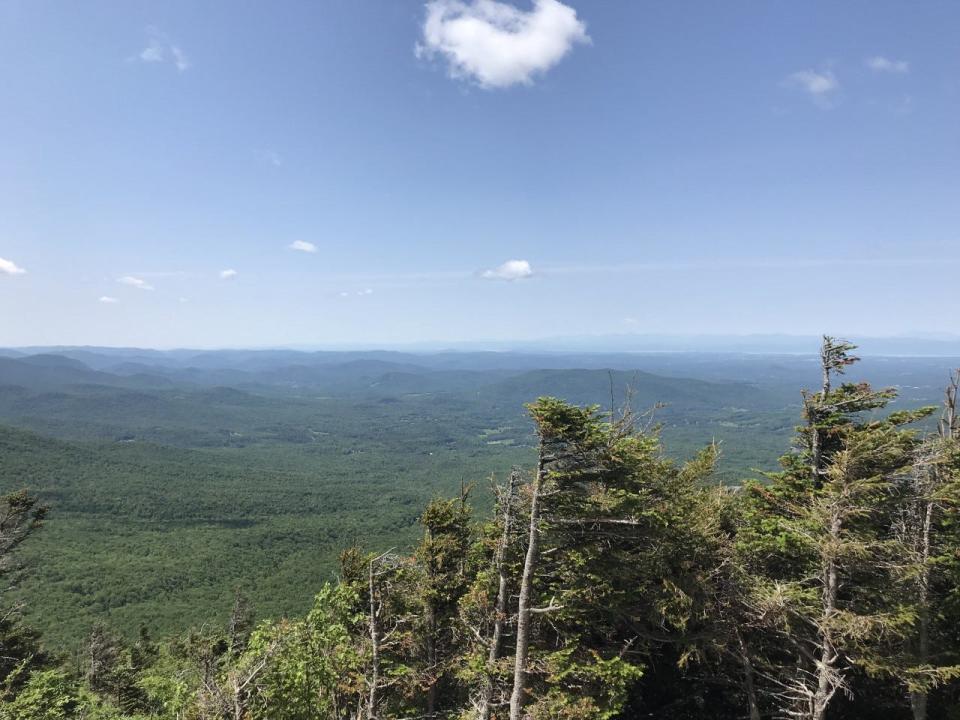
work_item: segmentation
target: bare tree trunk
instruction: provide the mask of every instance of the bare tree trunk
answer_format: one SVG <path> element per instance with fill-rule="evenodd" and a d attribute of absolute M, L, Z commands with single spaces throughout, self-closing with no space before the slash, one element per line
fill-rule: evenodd
<path fill-rule="evenodd" d="M 929 597 L 930 575 L 931 538 L 934 508 L 934 503 L 928 498 L 925 506 L 921 537 L 920 558 L 921 567 L 918 583 L 919 625 L 918 630 L 916 663 L 921 666 L 928 665 L 930 652 L 929 630 L 930 624 L 930 608 Z M 924 690 L 910 691 L 910 702 L 914 720 L 926 720 L 927 716 L 928 692 Z"/>
<path fill-rule="evenodd" d="M 930 629 L 931 619 L 930 590 L 931 576 L 930 561 L 933 550 L 931 537 L 936 506 L 931 496 L 934 492 L 921 486 L 919 494 L 923 495 L 925 503 L 919 543 L 919 557 L 921 568 L 918 580 L 919 626 L 916 641 L 916 664 L 920 666 L 928 665 L 930 656 Z M 951 374 L 950 382 L 946 389 L 943 412 L 938 424 L 939 435 L 942 441 L 950 441 L 960 436 L 960 426 L 957 415 L 957 395 L 960 388 L 960 369 Z M 928 690 L 917 690 L 909 693 L 910 704 L 914 720 L 926 720 L 928 712 Z M 940 468 L 934 466 L 930 471 L 935 484 L 940 485 Z M 922 482 L 918 476 L 915 482 Z"/>
<path fill-rule="evenodd" d="M 437 665 L 437 643 L 436 638 L 437 628 L 436 611 L 432 603 L 428 603 L 426 611 L 426 640 L 427 662 L 430 674 L 435 673 Z M 427 691 L 427 717 L 433 718 L 435 713 L 437 694 L 437 682 L 436 677 L 432 676 L 431 677 Z"/>
<path fill-rule="evenodd" d="M 242 696 L 242 690 L 240 689 L 238 679 L 234 677 L 233 684 L 234 685 L 233 692 L 234 699 L 233 708 L 233 720 L 243 720 L 244 709 L 244 704 Z"/>
<path fill-rule="evenodd" d="M 816 419 L 813 415 L 816 411 L 816 402 L 814 399 L 808 409 L 810 434 L 811 456 L 811 469 L 813 484 L 814 488 L 819 488 L 822 483 L 823 462 L 822 455 L 822 441 L 818 427 L 816 425 Z"/>
<path fill-rule="evenodd" d="M 495 565 L 499 579 L 498 590 L 495 605 L 493 630 L 488 655 L 488 670 L 478 712 L 478 720 L 489 720 L 494 689 L 493 667 L 500 656 L 504 623 L 506 618 L 507 606 L 508 579 L 505 566 L 506 550 L 509 544 L 512 525 L 513 502 L 519 471 L 513 470 L 509 475 L 506 493 L 503 499 L 503 532 L 495 554 Z"/>
<path fill-rule="evenodd" d="M 818 424 L 820 417 L 819 407 L 824 404 L 831 389 L 831 381 L 827 342 L 825 337 L 824 345 L 821 350 L 822 377 L 822 388 L 820 394 L 807 398 L 807 408 L 808 424 L 810 432 L 811 460 L 811 469 L 815 488 L 819 488 L 822 483 L 822 477 L 824 470 L 822 439 Z"/>
<path fill-rule="evenodd" d="M 754 668 L 750 659 L 749 650 L 739 630 L 735 628 L 735 633 L 738 643 L 741 660 L 743 666 L 744 682 L 744 688 L 748 703 L 749 715 L 750 720 L 760 720 L 760 716 L 759 707 L 757 699 Z"/>
<path fill-rule="evenodd" d="M 378 605 L 376 593 L 374 566 L 375 561 L 371 560 L 369 566 L 369 591 L 370 605 L 369 628 L 371 643 L 371 674 L 367 710 L 367 720 L 374 720 L 377 716 L 378 693 L 380 664 L 380 638 L 378 616 Z"/>
<path fill-rule="evenodd" d="M 520 720 L 524 700 L 529 648 L 532 585 L 538 559 L 540 535 L 540 499 L 545 469 L 545 451 L 544 442 L 541 437 L 538 456 L 538 465 L 531 496 L 529 536 L 522 577 L 518 605 L 514 679 L 510 703 L 510 720 Z"/>
<path fill-rule="evenodd" d="M 812 701 L 812 720 L 824 720 L 828 706 L 838 686 L 838 673 L 835 664 L 838 659 L 830 623 L 836 612 L 839 586 L 835 553 L 834 549 L 839 542 L 842 525 L 838 509 L 834 508 L 829 531 L 828 545 L 822 567 L 822 601 L 823 607 L 822 624 L 820 628 L 820 649 L 816 670 L 817 686 Z"/>

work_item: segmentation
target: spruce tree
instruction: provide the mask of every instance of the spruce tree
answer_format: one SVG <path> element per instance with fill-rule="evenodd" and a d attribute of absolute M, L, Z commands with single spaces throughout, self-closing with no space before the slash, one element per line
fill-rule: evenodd
<path fill-rule="evenodd" d="M 854 346 L 825 336 L 821 354 L 823 385 L 819 393 L 804 393 L 804 425 L 799 430 L 796 451 L 780 459 L 784 471 L 770 476 L 771 485 L 750 484 L 746 522 L 738 542 L 755 575 L 752 601 L 755 616 L 780 640 L 781 650 L 769 661 L 767 689 L 786 713 L 811 720 L 823 720 L 837 692 L 852 692 L 849 680 L 854 664 L 869 664 L 879 637 L 900 631 L 905 619 L 883 590 L 888 584 L 890 496 L 895 483 L 909 468 L 918 442 L 915 431 L 904 427 L 929 414 L 929 409 L 877 415 L 895 396 L 893 389 L 874 391 L 867 383 L 833 385 L 833 379 L 857 360 L 849 354 Z"/>
<path fill-rule="evenodd" d="M 466 499 L 468 492 L 465 488 L 458 499 L 436 499 L 429 503 L 419 520 L 424 529 L 424 537 L 414 554 L 424 579 L 419 589 L 423 607 L 422 635 L 426 665 L 422 672 L 425 695 L 424 711 L 428 717 L 446 713 L 462 700 L 454 681 L 456 626 L 458 622 L 458 605 L 467 588 L 467 557 L 471 539 L 470 526 L 471 511 Z"/>

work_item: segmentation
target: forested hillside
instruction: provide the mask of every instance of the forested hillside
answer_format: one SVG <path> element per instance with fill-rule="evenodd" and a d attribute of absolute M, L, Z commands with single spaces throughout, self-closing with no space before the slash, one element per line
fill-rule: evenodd
<path fill-rule="evenodd" d="M 926 384 L 928 364 L 893 360 L 886 371 L 913 382 L 879 390 L 862 381 L 849 344 L 826 338 L 820 357 L 819 385 L 784 404 L 783 369 L 774 361 L 768 381 L 690 380 L 636 370 L 384 367 L 382 358 L 352 359 L 324 368 L 254 370 L 262 379 L 232 388 L 195 382 L 198 369 L 110 373 L 64 355 L 7 358 L 19 383 L 2 388 L 0 451 L 4 496 L 0 504 L 0 573 L 4 574 L 0 718 L 302 719 L 315 718 L 809 718 L 948 718 L 960 711 L 960 460 L 956 378 L 935 396 Z M 522 412 L 504 409 L 521 392 L 539 397 Z M 723 463 L 735 441 L 748 445 L 734 465 Z M 779 423 L 799 425 L 792 442 Z M 280 382 L 262 382 L 263 371 L 283 376 Z"/>
<path fill-rule="evenodd" d="M 522 406 L 529 398 L 553 394 L 577 403 L 623 404 L 629 386 L 634 407 L 645 410 L 662 404 L 655 414 L 672 455 L 686 457 L 714 438 L 730 440 L 716 478 L 734 482 L 751 467 L 771 467 L 790 429 L 798 395 L 733 379 L 691 380 L 636 370 L 530 368 L 530 364 L 604 364 L 598 359 L 456 354 L 399 357 L 393 354 L 224 353 L 121 355 L 77 349 L 0 360 L 0 490 L 11 491 L 28 484 L 53 511 L 56 522 L 25 551 L 45 560 L 21 588 L 32 621 L 66 647 L 73 647 L 99 618 L 130 634 L 144 622 L 157 632 L 175 632 L 225 613 L 239 585 L 267 616 L 305 610 L 316 583 L 332 576 L 342 546 L 367 537 L 387 546 L 409 547 L 417 540 L 419 511 L 432 497 L 454 492 L 462 479 L 477 484 L 474 501 L 482 509 L 493 507 L 486 477 L 532 461 L 535 435 Z M 756 437 L 753 445 L 738 440 L 746 432 Z M 605 357 L 609 366 L 632 358 Z"/>

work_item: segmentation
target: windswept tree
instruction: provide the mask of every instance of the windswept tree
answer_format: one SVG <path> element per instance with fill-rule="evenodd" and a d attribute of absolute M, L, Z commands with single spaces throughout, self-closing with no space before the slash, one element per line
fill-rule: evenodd
<path fill-rule="evenodd" d="M 529 525 L 525 560 L 520 581 L 511 718 L 532 717 L 596 718 L 614 717 L 624 709 L 654 648 L 669 644 L 678 663 L 692 658 L 682 648 L 694 647 L 689 632 L 708 604 L 704 587 L 716 554 L 715 515 L 709 511 L 701 484 L 712 471 L 717 449 L 711 445 L 686 466 L 678 467 L 663 456 L 657 433 L 639 431 L 631 412 L 607 421 L 593 408 L 579 408 L 549 397 L 529 406 L 540 437 L 537 470 L 529 489 Z"/>
<path fill-rule="evenodd" d="M 960 532 L 957 527 L 960 507 L 960 416 L 957 408 L 960 370 L 952 375 L 947 388 L 937 431 L 917 447 L 911 472 L 904 474 L 897 490 L 898 510 L 894 517 L 893 538 L 896 555 L 894 564 L 899 591 L 898 600 L 912 620 L 898 643 L 890 643 L 877 656 L 870 670 L 879 674 L 890 675 L 900 680 L 906 688 L 914 720 L 927 720 L 930 691 L 960 676 L 960 651 L 950 633 L 954 629 L 948 617 L 951 601 L 955 599 L 960 561 Z"/>
<path fill-rule="evenodd" d="M 890 389 L 875 391 L 866 383 L 833 385 L 832 380 L 857 360 L 849 354 L 854 346 L 825 336 L 821 353 L 823 384 L 820 393 L 804 393 L 805 425 L 800 428 L 797 451 L 781 458 L 784 471 L 771 475 L 771 485 L 752 484 L 748 489 L 747 521 L 740 538 L 741 549 L 751 558 L 756 576 L 753 601 L 757 617 L 779 638 L 784 650 L 765 674 L 769 689 L 786 715 L 811 720 L 822 720 L 838 692 L 852 692 L 848 679 L 855 664 L 869 664 L 878 638 L 902 630 L 905 619 L 883 590 L 888 580 L 890 498 L 895 483 L 909 470 L 918 442 L 915 432 L 904 427 L 929 414 L 929 409 L 877 415 L 896 394 Z"/>
<path fill-rule="evenodd" d="M 17 551 L 26 540 L 42 527 L 48 509 L 37 498 L 23 490 L 0 496 L 0 701 L 16 692 L 27 680 L 31 672 L 48 666 L 50 658 L 40 645 L 37 633 L 24 626 L 22 618 L 22 603 L 10 599 L 11 592 L 18 585 L 24 565 Z"/>
<path fill-rule="evenodd" d="M 3 584 L 3 590 L 8 589 L 15 579 L 14 574 L 23 567 L 14 554 L 18 547 L 31 535 L 42 527 L 48 508 L 40 503 L 36 497 L 32 496 L 25 490 L 0 496 L 0 580 Z"/>

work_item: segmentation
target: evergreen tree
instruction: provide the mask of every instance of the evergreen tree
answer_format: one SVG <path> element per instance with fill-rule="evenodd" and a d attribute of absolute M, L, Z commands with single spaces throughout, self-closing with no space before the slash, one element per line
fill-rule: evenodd
<path fill-rule="evenodd" d="M 458 605 L 468 586 L 467 565 L 471 537 L 470 526 L 471 511 L 467 501 L 468 490 L 464 489 L 459 498 L 447 500 L 437 499 L 429 503 L 419 520 L 424 529 L 424 536 L 415 553 L 423 578 L 420 590 L 424 610 L 422 631 L 426 666 L 421 674 L 425 690 L 424 712 L 430 717 L 448 712 L 464 699 L 454 682 L 456 627 L 458 620 Z"/>
<path fill-rule="evenodd" d="M 23 490 L 0 496 L 0 701 L 18 691 L 27 680 L 31 672 L 48 667 L 51 659 L 41 646 L 38 634 L 24 625 L 22 615 L 22 603 L 8 600 L 10 593 L 16 588 L 24 568 L 17 551 L 22 543 L 42 527 L 48 510 L 37 498 Z"/>
<path fill-rule="evenodd" d="M 960 536 L 956 528 L 957 511 L 960 507 L 960 416 L 957 411 L 957 394 L 960 387 L 960 371 L 956 372 L 947 388 L 937 432 L 917 447 L 911 472 L 905 474 L 897 490 L 898 507 L 893 530 L 896 554 L 893 567 L 898 570 L 901 609 L 913 619 L 902 635 L 902 643 L 888 643 L 877 656 L 869 669 L 875 673 L 891 675 L 899 679 L 906 688 L 914 720 L 927 720 L 930 691 L 960 676 L 960 650 L 950 636 L 951 626 L 943 624 L 951 599 L 956 592 L 957 566 L 960 562 Z"/>
<path fill-rule="evenodd" d="M 676 650 L 675 661 L 682 664 L 696 656 L 692 630 L 708 608 L 707 577 L 718 558 L 717 520 L 700 485 L 712 471 L 717 453 L 712 445 L 687 465 L 678 468 L 663 456 L 656 432 L 638 432 L 632 413 L 605 422 L 594 408 L 579 408 L 545 397 L 529 407 L 540 437 L 538 470 L 530 490 L 530 527 L 518 608 L 516 669 L 510 716 L 523 712 L 533 717 L 608 718 L 621 713 L 643 673 L 645 662 L 664 644 Z M 522 633 L 526 613 L 529 630 L 526 642 Z"/>
<path fill-rule="evenodd" d="M 825 337 L 821 355 L 824 385 L 819 393 L 804 393 L 805 426 L 800 429 L 797 451 L 780 459 L 785 470 L 772 476 L 770 487 L 751 484 L 747 523 L 740 538 L 741 548 L 752 560 L 755 576 L 753 603 L 756 614 L 781 641 L 784 651 L 771 660 L 767 677 L 774 684 L 770 690 L 792 716 L 822 720 L 838 691 L 852 692 L 848 679 L 854 663 L 870 664 L 878 637 L 901 630 L 905 619 L 883 590 L 888 583 L 890 496 L 895 480 L 908 470 L 917 444 L 916 433 L 903 427 L 929 414 L 929 409 L 878 416 L 872 411 L 881 410 L 896 395 L 891 389 L 875 391 L 866 383 L 832 386 L 832 379 L 857 360 L 848 353 L 854 346 Z"/>

